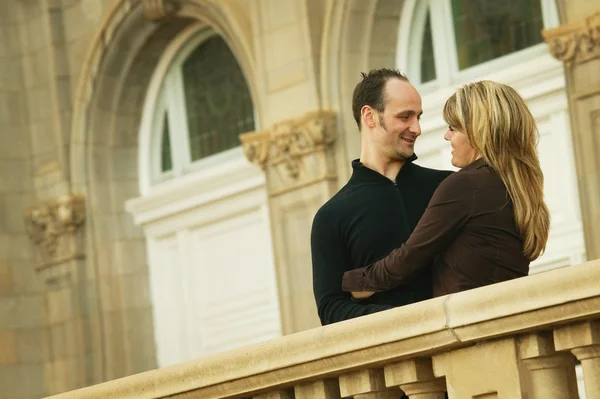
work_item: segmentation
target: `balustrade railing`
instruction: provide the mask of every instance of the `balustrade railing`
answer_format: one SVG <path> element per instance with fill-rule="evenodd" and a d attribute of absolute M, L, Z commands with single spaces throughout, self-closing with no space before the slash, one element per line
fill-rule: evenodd
<path fill-rule="evenodd" d="M 585 391 L 587 399 L 600 399 L 600 260 L 443 297 L 283 337 L 255 345 L 57 395 L 52 398 L 208 398 L 314 399 L 355 398 L 359 399 L 400 398 L 404 392 L 412 399 L 443 399 L 447 393 L 450 399 L 476 398 L 483 399 L 555 398 L 562 399 L 579 398 L 575 367 L 579 362 L 583 370 Z"/>

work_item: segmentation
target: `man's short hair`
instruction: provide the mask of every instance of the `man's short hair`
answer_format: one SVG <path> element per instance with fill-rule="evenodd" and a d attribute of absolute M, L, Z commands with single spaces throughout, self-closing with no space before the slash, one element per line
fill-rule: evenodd
<path fill-rule="evenodd" d="M 361 72 L 362 79 L 355 87 L 353 94 L 352 107 L 354 118 L 360 130 L 361 126 L 361 110 L 363 106 L 368 105 L 380 112 L 383 112 L 385 105 L 385 92 L 384 90 L 386 82 L 391 79 L 397 79 L 408 82 L 408 78 L 397 69 L 382 68 L 370 70 L 368 73 Z"/>

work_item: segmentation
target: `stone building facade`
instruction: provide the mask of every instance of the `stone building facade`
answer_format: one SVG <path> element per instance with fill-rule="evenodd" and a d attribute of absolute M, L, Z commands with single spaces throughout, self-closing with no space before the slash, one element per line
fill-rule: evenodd
<path fill-rule="evenodd" d="M 527 99 L 540 129 L 540 151 L 553 223 L 547 253 L 532 265 L 532 274 L 600 257 L 600 142 L 594 138 L 600 133 L 600 4 L 595 0 L 488 1 L 485 8 L 461 0 L 0 0 L 0 318 L 0 398 L 32 398 L 58 393 L 318 326 L 311 285 L 309 236 L 313 213 L 349 179 L 350 161 L 359 155 L 359 136 L 350 109 L 351 93 L 362 72 L 375 67 L 400 67 L 421 91 L 425 110 L 418 146 L 419 164 L 450 169 L 441 111 L 445 100 L 461 83 L 488 78 L 513 85 Z"/>

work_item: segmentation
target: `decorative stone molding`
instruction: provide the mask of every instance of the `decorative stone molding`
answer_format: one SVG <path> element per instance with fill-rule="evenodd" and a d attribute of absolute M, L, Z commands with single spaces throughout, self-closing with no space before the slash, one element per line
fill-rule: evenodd
<path fill-rule="evenodd" d="M 575 63 L 582 63 L 589 60 L 600 57 L 600 10 L 599 10 L 582 21 L 560 26 L 557 28 L 542 31 L 542 35 L 549 46 L 549 50 L 552 56 L 568 65 Z"/>
<path fill-rule="evenodd" d="M 171 16 L 175 13 L 177 9 L 177 5 L 174 0 L 142 0 L 142 5 L 144 12 L 144 16 L 148 19 L 152 21 L 158 21 L 163 20 Z"/>
<path fill-rule="evenodd" d="M 36 250 L 36 271 L 55 264 L 82 257 L 81 252 L 74 241 L 85 220 L 85 207 L 83 198 L 75 195 L 68 195 L 29 209 L 25 216 L 26 231 Z"/>
<path fill-rule="evenodd" d="M 309 113 L 298 119 L 289 120 L 279 123 L 264 131 L 246 133 L 239 136 L 246 155 L 248 159 L 264 168 L 273 165 L 285 164 L 289 176 L 293 179 L 298 179 L 302 158 L 307 155 L 323 149 L 334 143 L 336 138 L 335 125 L 335 113 L 328 111 L 318 111 Z"/>

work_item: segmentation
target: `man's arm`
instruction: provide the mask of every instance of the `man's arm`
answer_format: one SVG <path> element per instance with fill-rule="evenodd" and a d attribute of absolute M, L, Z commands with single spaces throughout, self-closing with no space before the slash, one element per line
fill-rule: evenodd
<path fill-rule="evenodd" d="M 332 223 L 323 212 L 319 212 L 314 218 L 311 235 L 311 244 L 313 275 L 313 289 L 321 323 L 325 325 L 385 310 L 391 309 L 392 305 L 361 304 L 352 299 L 350 293 L 343 292 L 341 288 L 342 278 L 345 271 L 349 270 L 350 265 L 346 246 L 338 232 L 338 226 Z"/>

